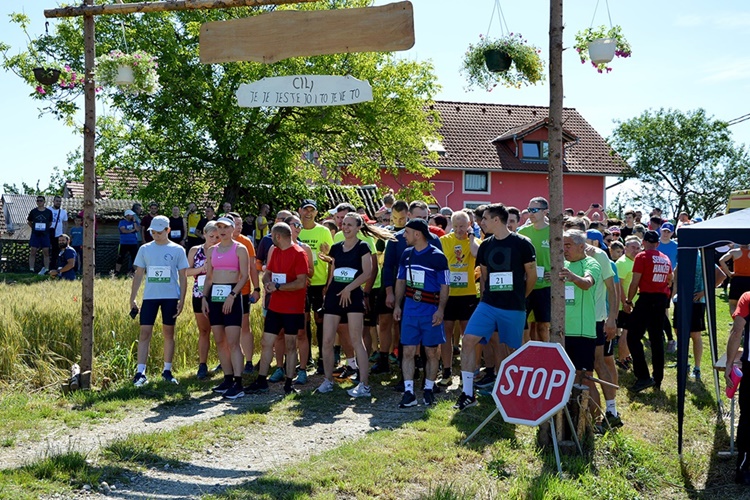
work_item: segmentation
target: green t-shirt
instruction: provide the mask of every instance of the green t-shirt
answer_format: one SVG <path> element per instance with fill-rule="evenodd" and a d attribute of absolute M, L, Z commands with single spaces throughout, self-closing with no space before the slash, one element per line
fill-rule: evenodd
<path fill-rule="evenodd" d="M 377 255 L 376 243 L 376 239 L 373 237 L 364 235 L 361 231 L 357 231 L 357 238 L 362 241 L 364 241 L 368 244 L 371 253 Z M 372 289 L 379 289 L 381 286 L 381 274 L 377 268 L 373 270 L 377 274 Z M 342 231 L 338 231 L 333 239 L 334 243 L 338 243 L 344 241 L 345 237 Z"/>
<path fill-rule="evenodd" d="M 585 291 L 569 281 L 565 283 L 565 300 L 566 304 L 565 323 L 565 335 L 572 337 L 596 338 L 596 312 L 595 301 L 596 285 L 601 279 L 601 269 L 595 258 L 585 257 L 584 259 L 574 262 L 565 261 L 565 267 L 575 274 L 582 277 L 590 274 L 594 279 L 594 286 Z"/>
<path fill-rule="evenodd" d="M 326 285 L 328 278 L 328 264 L 318 258 L 320 246 L 325 243 L 328 245 L 328 251 L 333 244 L 333 239 L 329 229 L 317 223 L 312 229 L 302 229 L 299 235 L 299 239 L 311 247 L 313 257 L 314 273 L 309 285 L 313 286 L 317 286 Z"/>
<path fill-rule="evenodd" d="M 632 281 L 632 272 L 634 264 L 634 260 L 629 258 L 626 255 L 622 255 L 615 263 L 622 288 L 626 299 L 629 288 Z M 621 300 L 620 309 L 621 311 L 623 309 Z"/>
<path fill-rule="evenodd" d="M 600 266 L 601 273 L 601 279 L 596 282 L 595 288 L 596 320 L 599 321 L 605 321 L 607 318 L 607 290 L 605 280 L 614 277 L 614 273 L 610 264 L 610 260 L 605 252 L 598 248 L 594 247 L 595 251 L 593 257 Z"/>
<path fill-rule="evenodd" d="M 518 233 L 530 239 L 535 249 L 536 256 L 537 276 L 537 280 L 534 286 L 534 289 L 546 288 L 551 286 L 551 282 L 540 277 L 540 274 L 551 271 L 550 238 L 550 229 L 549 225 L 540 230 L 536 229 L 533 224 L 530 224 L 519 228 Z"/>

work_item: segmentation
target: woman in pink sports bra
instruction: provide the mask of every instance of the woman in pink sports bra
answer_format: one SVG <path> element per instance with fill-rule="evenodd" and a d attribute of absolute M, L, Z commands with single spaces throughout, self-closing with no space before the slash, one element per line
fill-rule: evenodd
<path fill-rule="evenodd" d="M 203 314 L 208 317 L 214 337 L 220 362 L 224 373 L 224 381 L 212 389 L 216 393 L 223 394 L 224 398 L 233 400 L 244 396 L 242 381 L 242 371 L 244 367 L 244 357 L 240 345 L 240 338 L 243 313 L 241 295 L 241 291 L 249 276 L 249 255 L 246 248 L 232 239 L 235 222 L 230 217 L 222 217 L 215 221 L 220 238 L 219 243 L 208 250 L 206 264 L 206 277 L 203 290 L 202 307 Z"/>

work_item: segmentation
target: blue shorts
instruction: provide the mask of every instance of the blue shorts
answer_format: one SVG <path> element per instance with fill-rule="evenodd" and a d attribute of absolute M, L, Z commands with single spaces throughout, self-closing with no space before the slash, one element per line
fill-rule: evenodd
<path fill-rule="evenodd" d="M 464 334 L 477 336 L 482 338 L 481 344 L 486 344 L 496 330 L 499 334 L 500 342 L 506 344 L 511 348 L 516 349 L 521 347 L 523 340 L 523 333 L 526 315 L 526 311 L 507 310 L 494 307 L 489 305 L 484 302 L 480 302 L 468 323 Z"/>
<path fill-rule="evenodd" d="M 410 315 L 402 317 L 400 340 L 403 345 L 417 345 L 421 344 L 427 347 L 434 347 L 446 342 L 444 329 L 442 323 L 436 326 L 432 326 L 432 316 L 419 316 Z"/>
<path fill-rule="evenodd" d="M 29 247 L 34 248 L 51 248 L 49 233 L 45 232 L 39 233 L 41 232 L 32 231 L 29 243 Z"/>
<path fill-rule="evenodd" d="M 174 316 L 177 312 L 178 299 L 148 299 L 143 301 L 140 310 L 140 326 L 153 326 L 155 322 L 158 311 L 161 307 L 162 319 L 162 325 L 171 326 L 175 325 L 176 319 Z"/>

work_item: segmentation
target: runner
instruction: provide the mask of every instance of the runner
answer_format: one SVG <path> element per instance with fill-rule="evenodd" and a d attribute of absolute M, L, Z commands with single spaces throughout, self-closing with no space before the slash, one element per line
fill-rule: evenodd
<path fill-rule="evenodd" d="M 185 229 L 185 221 L 180 212 L 180 208 L 177 206 L 173 206 L 170 219 L 170 229 L 169 240 L 181 245 L 185 244 L 187 237 Z"/>
<path fill-rule="evenodd" d="M 423 400 L 425 405 L 430 406 L 435 403 L 434 388 L 438 370 L 441 344 L 444 348 L 446 335 L 443 329 L 443 318 L 450 291 L 449 282 L 451 278 L 447 259 L 441 251 L 428 244 L 430 233 L 427 223 L 419 218 L 408 222 L 404 234 L 409 246 L 403 254 L 400 261 L 396 285 L 396 299 L 394 309 L 394 321 L 402 321 L 401 302 L 404 301 L 401 341 L 403 345 L 402 373 L 404 378 L 404 393 L 399 408 L 414 407 L 417 403 L 414 387 L 415 359 L 419 345 L 424 346 L 426 354 L 424 395 Z M 468 216 L 463 223 L 468 228 Z"/>
<path fill-rule="evenodd" d="M 49 230 L 52 223 L 52 214 L 51 210 L 45 207 L 45 196 L 37 196 L 36 201 L 37 207 L 31 210 L 27 218 L 27 222 L 31 229 L 31 234 L 29 242 L 30 251 L 29 260 L 29 271 L 34 273 L 37 253 L 40 248 L 43 254 L 43 267 L 38 274 L 43 275 L 49 270 L 50 262 L 50 250 L 51 244 L 49 234 Z"/>
<path fill-rule="evenodd" d="M 206 275 L 202 308 L 203 313 L 208 316 L 216 345 L 219 358 L 224 374 L 224 381 L 212 389 L 216 393 L 223 394 L 224 398 L 233 400 L 244 396 L 242 381 L 242 373 L 244 366 L 244 359 L 240 345 L 240 339 L 243 311 L 242 298 L 238 297 L 248 278 L 248 264 L 249 258 L 247 248 L 232 239 L 235 223 L 233 219 L 228 217 L 221 217 L 216 221 L 220 242 L 215 246 L 208 249 L 206 264 Z"/>
<path fill-rule="evenodd" d="M 149 230 L 150 225 L 153 220 L 158 214 L 159 208 L 159 204 L 152 200 L 149 204 L 149 213 L 143 216 L 140 223 L 143 243 L 147 243 L 153 241 L 153 238 Z"/>
<path fill-rule="evenodd" d="M 137 253 L 134 264 L 135 268 L 130 297 L 131 310 L 137 312 L 138 308 L 136 298 L 145 273 L 146 281 L 140 313 L 140 332 L 138 346 L 136 373 L 133 382 L 137 388 L 147 384 L 146 365 L 155 320 L 160 308 L 162 318 L 164 342 L 164 368 L 162 374 L 163 380 L 174 384 L 178 383 L 171 371 L 175 346 L 174 337 L 174 327 L 177 316 L 182 312 L 187 289 L 187 281 L 186 270 L 189 266 L 184 249 L 168 240 L 169 220 L 166 216 L 155 216 L 151 222 L 149 230 L 154 240 L 140 247 Z"/>
<path fill-rule="evenodd" d="M 518 233 L 529 238 L 534 246 L 536 255 L 537 267 L 536 271 L 537 277 L 532 291 L 527 300 L 527 315 L 533 311 L 535 328 L 530 328 L 528 338 L 532 340 L 546 342 L 550 341 L 550 334 L 551 296 L 550 291 L 551 287 L 550 274 L 551 266 L 550 243 L 550 227 L 547 221 L 548 211 L 548 201 L 542 197 L 536 197 L 529 201 L 528 210 L 530 223 L 518 229 Z"/>
<path fill-rule="evenodd" d="M 720 258 L 719 264 L 722 270 L 730 279 L 729 293 L 728 297 L 729 303 L 729 311 L 732 315 L 743 292 L 750 291 L 750 245 L 744 244 L 730 250 Z M 731 271 L 726 263 L 733 261 L 733 268 Z"/>
<path fill-rule="evenodd" d="M 196 234 L 196 230 L 201 220 L 201 216 L 197 210 L 196 204 L 191 202 L 188 206 L 185 216 L 185 220 L 184 225 L 187 229 L 187 246 L 189 249 L 202 244 L 204 240 Z"/>
<path fill-rule="evenodd" d="M 118 256 L 115 267 L 116 274 L 123 275 L 130 273 L 134 264 L 139 249 L 138 236 L 140 233 L 140 225 L 135 221 L 136 213 L 132 210 L 125 210 L 124 215 L 124 219 L 119 221 L 118 225 L 119 235 L 119 243 Z M 125 266 L 125 270 L 123 272 L 123 266 Z"/>
<path fill-rule="evenodd" d="M 192 305 L 199 336 L 198 341 L 199 366 L 196 377 L 201 381 L 209 376 L 207 365 L 207 361 L 210 344 L 211 327 L 209 319 L 202 311 L 202 302 L 206 270 L 206 254 L 209 248 L 217 244 L 220 240 L 215 221 L 211 221 L 206 224 L 203 233 L 206 241 L 201 245 L 196 245 L 189 250 L 187 258 L 192 265 L 186 272 L 186 276 L 194 276 L 194 281 L 192 295 Z"/>

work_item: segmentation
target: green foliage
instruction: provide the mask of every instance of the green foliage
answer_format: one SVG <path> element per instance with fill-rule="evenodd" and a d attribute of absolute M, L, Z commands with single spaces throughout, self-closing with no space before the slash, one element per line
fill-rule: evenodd
<path fill-rule="evenodd" d="M 159 59 L 158 75 L 161 89 L 154 94 L 99 93 L 97 99 L 108 104 L 97 122 L 97 169 L 125 168 L 146 171 L 151 184 L 137 197 L 146 199 L 156 193 L 164 204 L 183 204 L 185 200 L 226 200 L 237 206 L 243 202 L 253 206 L 272 197 L 286 198 L 288 189 L 296 195 L 311 184 L 336 183 L 353 175 L 366 184 L 380 182 L 383 167 L 390 172 L 429 177 L 435 170 L 425 166 L 424 138 L 437 136 L 438 116 L 426 108 L 438 89 L 432 64 L 399 59 L 388 53 L 335 54 L 304 58 L 292 58 L 269 65 L 251 62 L 202 65 L 199 56 L 199 36 L 202 23 L 261 15 L 270 7 L 241 8 L 137 15 L 128 17 L 123 29 L 130 51 L 144 50 Z M 238 108 L 235 93 L 240 84 L 271 77 L 299 74 L 349 75 L 372 83 L 373 101 L 354 105 L 304 108 Z M 64 61 L 80 73 L 83 68 L 83 46 L 81 18 L 56 20 L 54 34 L 31 39 L 25 50 L 13 56 L 7 46 L 3 53 L 3 67 L 15 72 L 35 88 L 31 69 L 46 61 Z M 71 126 L 78 108 L 80 88 L 41 95 L 35 92 L 44 113 L 51 113 Z M 123 28 L 117 15 L 97 17 L 97 53 L 104 54 L 122 47 Z M 369 0 L 337 0 L 274 8 L 308 10 L 370 6 Z M 13 20 L 24 30 L 28 19 L 18 15 Z M 316 152 L 320 155 L 312 161 L 308 152 Z"/>
<path fill-rule="evenodd" d="M 540 56 L 541 51 L 538 47 L 528 44 L 521 34 L 512 33 L 497 39 L 493 39 L 480 35 L 480 41 L 476 44 L 470 44 L 465 54 L 461 71 L 467 79 L 468 84 L 467 91 L 474 87 L 480 87 L 489 92 L 499 83 L 503 83 L 506 87 L 519 88 L 523 85 L 535 84 L 544 80 L 544 65 Z M 485 52 L 494 49 L 499 50 L 509 56 L 513 61 L 513 65 L 510 69 L 500 72 L 492 72 L 487 69 L 484 56 Z"/>
<path fill-rule="evenodd" d="M 580 58 L 582 65 L 590 60 L 588 44 L 596 40 L 605 39 L 610 39 L 615 40 L 616 44 L 615 53 L 616 57 L 626 58 L 631 57 L 632 53 L 631 47 L 629 43 L 622 34 L 621 26 L 616 25 L 608 29 L 602 25 L 595 28 L 592 27 L 581 30 L 576 33 L 574 47 Z M 608 63 L 602 63 L 596 64 L 592 62 L 592 65 L 596 68 L 599 73 L 608 72 L 612 71 Z"/>
<path fill-rule="evenodd" d="M 628 162 L 629 167 L 624 176 L 638 179 L 642 188 L 632 194 L 632 201 L 647 206 L 658 206 L 671 209 L 673 214 L 685 211 L 692 216 L 698 215 L 709 216 L 721 209 L 726 203 L 731 191 L 747 188 L 750 160 L 744 145 L 735 145 L 726 123 L 708 116 L 703 109 L 686 112 L 663 108 L 657 111 L 645 111 L 642 115 L 623 122 L 619 122 L 610 139 L 611 146 Z"/>
<path fill-rule="evenodd" d="M 137 94 L 141 93 L 152 94 L 159 90 L 159 82 L 157 70 L 158 66 L 157 59 L 141 49 L 127 54 L 118 50 L 114 50 L 96 58 L 94 77 L 102 86 L 118 86 L 122 91 Z M 133 83 L 125 85 L 116 83 L 121 67 L 128 67 L 132 69 Z"/>

